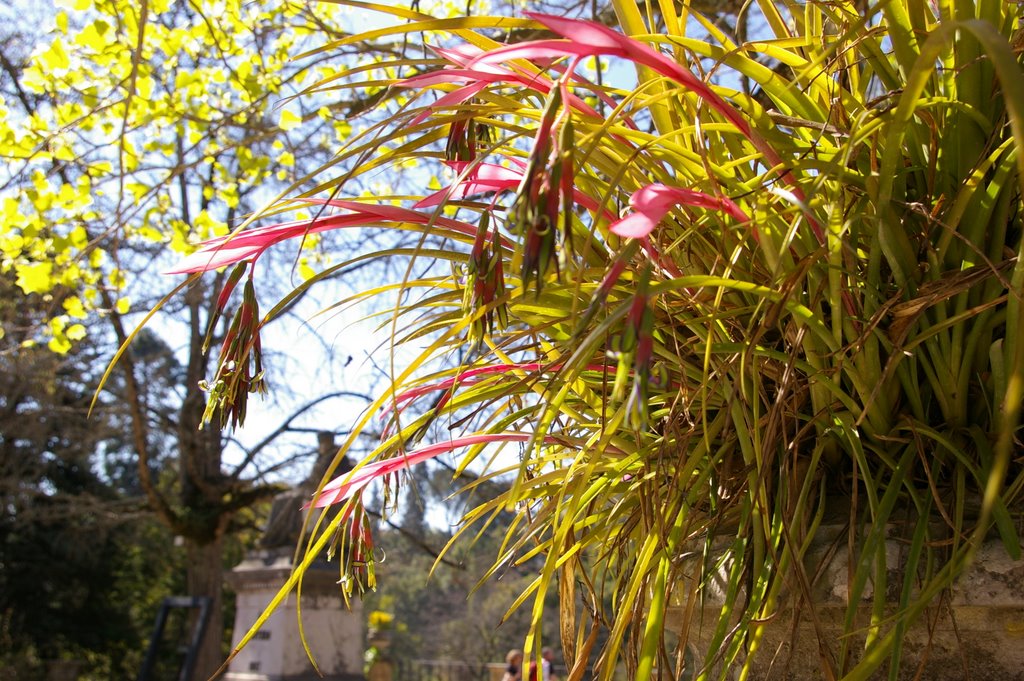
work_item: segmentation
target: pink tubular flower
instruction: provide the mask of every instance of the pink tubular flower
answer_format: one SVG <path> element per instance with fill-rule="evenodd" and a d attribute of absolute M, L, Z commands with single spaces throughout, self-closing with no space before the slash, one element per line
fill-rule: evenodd
<path fill-rule="evenodd" d="M 455 184 L 428 195 L 413 206 L 418 209 L 436 206 L 449 199 L 460 199 L 479 194 L 515 189 L 522 180 L 522 171 L 489 163 L 479 163 L 469 171 L 461 181 Z M 460 174 L 464 173 L 469 165 L 465 162 L 453 161 L 446 164 Z"/>
<path fill-rule="evenodd" d="M 497 241 L 497 230 L 489 230 L 489 213 L 485 212 L 480 217 L 478 232 L 466 266 L 466 278 L 462 305 L 464 313 L 472 318 L 469 334 L 470 341 L 478 343 L 496 327 L 503 329 L 508 325 L 508 313 L 505 298 L 505 283 L 502 250 Z"/>
<path fill-rule="evenodd" d="M 492 434 L 476 434 L 453 439 L 449 441 L 426 446 L 404 455 L 376 461 L 366 465 L 352 473 L 348 473 L 327 483 L 310 505 L 317 508 L 321 508 L 340 503 L 358 494 L 372 481 L 398 472 L 413 465 L 429 460 L 443 453 L 460 448 L 484 444 L 518 442 L 530 442 L 535 436 L 529 433 L 507 432 Z M 545 436 L 544 444 L 567 444 L 563 439 L 555 436 Z"/>
<path fill-rule="evenodd" d="M 521 164 L 519 169 L 506 167 L 489 163 L 477 163 L 460 182 L 428 195 L 413 206 L 418 209 L 436 206 L 449 199 L 459 199 L 478 194 L 517 189 L 523 181 L 525 165 Z M 600 204 L 591 196 L 573 187 L 571 194 L 573 202 L 587 210 L 598 212 Z M 445 163 L 461 176 L 469 165 L 467 162 L 452 161 Z M 604 210 L 601 215 L 610 222 L 615 219 L 610 211 Z"/>
<path fill-rule="evenodd" d="M 769 167 L 783 167 L 782 159 L 772 146 L 753 128 L 741 112 L 720 96 L 706 83 L 677 62 L 647 45 L 598 23 L 538 13 L 525 13 L 530 17 L 565 39 L 543 40 L 510 45 L 486 52 L 466 64 L 467 68 L 478 69 L 517 59 L 539 60 L 558 59 L 570 56 L 577 59 L 596 56 L 610 56 L 624 58 L 677 82 L 686 89 L 701 97 L 709 106 L 730 123 L 760 152 Z M 805 195 L 788 170 L 783 169 L 780 176 L 791 188 L 793 195 L 801 202 Z M 824 233 L 820 224 L 810 217 L 810 226 L 819 242 L 824 242 Z"/>
<path fill-rule="evenodd" d="M 719 96 L 704 82 L 677 62 L 642 43 L 598 23 L 538 13 L 526 13 L 532 18 L 569 41 L 554 40 L 532 43 L 537 49 L 534 56 L 563 57 L 568 53 L 580 57 L 604 55 L 621 57 L 647 67 L 664 76 L 672 79 L 707 101 L 711 107 L 732 123 L 757 146 L 773 165 L 781 162 L 776 152 L 756 135 L 742 114 Z M 486 60 L 518 58 L 510 55 L 529 47 L 531 42 L 487 52 Z"/>
<path fill-rule="evenodd" d="M 737 204 L 727 197 L 714 197 L 699 191 L 671 187 L 658 183 L 641 187 L 629 198 L 633 212 L 611 225 L 610 230 L 619 236 L 631 238 L 643 238 L 649 235 L 672 208 L 678 205 L 682 205 L 722 211 L 742 223 L 748 222 L 749 218 Z"/>
<path fill-rule="evenodd" d="M 627 59 L 647 67 L 664 76 L 672 79 L 703 98 L 745 135 L 750 137 L 752 130 L 749 124 L 738 111 L 716 94 L 709 86 L 680 64 L 642 43 L 598 23 L 537 13 L 525 13 L 566 40 L 541 40 L 510 45 L 486 52 L 469 62 L 466 66 L 472 69 L 479 69 L 489 65 L 515 59 L 555 59 L 573 56 L 579 58 L 595 56 L 614 56 Z M 766 150 L 777 162 L 778 156 L 770 146 Z"/>
<path fill-rule="evenodd" d="M 442 216 L 427 215 L 405 208 L 341 200 L 306 199 L 302 203 L 340 208 L 350 212 L 324 216 L 314 219 L 287 222 L 242 231 L 226 236 L 202 242 L 200 249 L 185 258 L 166 273 L 173 274 L 204 272 L 243 261 L 254 261 L 270 246 L 289 239 L 340 228 L 372 226 L 386 224 L 403 224 L 434 225 L 474 238 L 478 231 L 477 226 Z M 505 247 L 511 247 L 505 239 L 499 236 L 498 241 Z"/>
<path fill-rule="evenodd" d="M 416 75 L 398 82 L 398 87 L 419 88 L 445 84 L 463 84 L 457 88 L 439 98 L 432 106 L 415 117 L 409 124 L 414 126 L 429 117 L 433 110 L 456 105 L 468 100 L 491 84 L 504 83 L 526 87 L 547 95 L 555 85 L 548 77 L 541 74 L 526 75 L 501 66 L 496 62 L 480 61 L 489 53 L 471 45 L 461 45 L 454 48 L 431 47 L 431 50 L 454 65 L 445 68 Z M 597 117 L 597 112 L 575 95 L 570 95 L 568 104 L 586 115 Z"/>
<path fill-rule="evenodd" d="M 258 304 L 251 276 L 244 283 L 242 302 L 235 314 L 222 342 L 215 376 L 212 382 L 203 385 L 210 395 L 203 417 L 203 423 L 211 421 L 215 412 L 219 409 L 222 428 L 229 423 L 233 429 L 244 423 L 249 393 L 264 393 L 266 389 L 260 336 L 261 324 Z M 220 316 L 236 283 L 238 274 L 245 266 L 238 266 L 231 275 L 218 299 L 218 306 L 214 311 L 211 321 Z"/>
<path fill-rule="evenodd" d="M 416 399 L 424 395 L 442 390 L 447 391 L 457 386 L 473 385 L 494 375 L 501 375 L 516 371 L 531 373 L 544 372 L 556 372 L 562 369 L 563 364 L 547 365 L 536 362 L 528 363 L 492 364 L 465 370 L 450 378 L 430 384 L 418 386 L 403 392 L 396 396 L 393 403 L 400 412 Z M 585 371 L 595 371 L 600 372 L 614 369 L 609 365 L 594 364 L 585 366 Z M 390 410 L 390 405 L 381 414 L 382 419 Z M 448 401 L 443 398 L 441 406 Z"/>

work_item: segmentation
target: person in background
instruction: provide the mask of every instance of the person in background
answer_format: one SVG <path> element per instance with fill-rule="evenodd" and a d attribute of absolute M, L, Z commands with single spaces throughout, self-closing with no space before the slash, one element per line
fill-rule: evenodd
<path fill-rule="evenodd" d="M 552 681 L 552 669 L 555 657 L 553 649 L 549 647 L 544 647 L 541 654 L 542 660 L 542 676 L 541 681 Z"/>
<path fill-rule="evenodd" d="M 521 672 L 521 668 L 523 659 L 523 655 L 521 651 L 514 649 L 508 652 L 506 656 L 506 669 L 503 677 L 503 681 L 522 681 Z"/>

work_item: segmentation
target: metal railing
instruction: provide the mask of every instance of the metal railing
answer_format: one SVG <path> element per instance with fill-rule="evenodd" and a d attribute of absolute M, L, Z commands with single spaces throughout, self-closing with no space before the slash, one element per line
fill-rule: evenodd
<path fill-rule="evenodd" d="M 397 661 L 393 681 L 491 681 L 493 673 L 490 668 L 496 665 L 484 663 L 476 664 L 452 660 L 406 659 Z M 498 664 L 499 672 L 504 666 Z"/>

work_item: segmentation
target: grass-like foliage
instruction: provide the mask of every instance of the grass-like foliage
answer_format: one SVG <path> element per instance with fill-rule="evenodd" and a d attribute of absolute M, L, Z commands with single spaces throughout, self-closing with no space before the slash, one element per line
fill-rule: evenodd
<path fill-rule="evenodd" d="M 508 508 L 518 512 L 494 571 L 510 561 L 540 561 L 536 581 L 512 607 L 531 607 L 539 624 L 545 592 L 562 593 L 563 648 L 575 679 L 586 667 L 607 680 L 621 661 L 640 680 L 677 663 L 665 647 L 666 612 L 692 585 L 694 556 L 705 574 L 726 574 L 726 600 L 708 647 L 708 662 L 748 665 L 783 599 L 806 596 L 816 570 L 802 558 L 823 523 L 846 525 L 851 553 L 846 638 L 822 643 L 825 676 L 864 679 L 884 664 L 899 667 L 902 633 L 955 581 L 987 534 L 997 531 L 1011 556 L 1020 557 L 1013 517 L 1024 483 L 1016 435 L 1024 385 L 1024 337 L 1021 205 L 1024 157 L 1024 89 L 1016 6 L 1005 1 L 755 2 L 746 11 L 759 12 L 769 34 L 739 45 L 712 22 L 667 3 L 613 2 L 617 27 L 544 16 L 439 20 L 391 7 L 395 26 L 374 33 L 394 38 L 429 30 L 437 37 L 433 56 L 395 60 L 408 100 L 389 120 L 350 140 L 295 205 L 322 209 L 316 219 L 245 230 L 207 244 L 177 269 L 194 273 L 246 261 L 258 289 L 259 255 L 284 239 L 355 226 L 419 231 L 425 236 L 413 258 L 451 262 L 451 272 L 379 287 L 366 296 L 405 290 L 385 323 L 410 361 L 396 370 L 391 387 L 355 426 L 349 445 L 384 413 L 387 425 L 377 451 L 351 473 L 325 484 L 316 502 L 315 533 L 289 590 L 315 555 L 333 550 L 349 593 L 373 586 L 373 544 L 359 496 L 373 479 L 397 485 L 408 467 L 441 454 L 458 453 L 460 466 L 512 480 L 508 491 L 467 513 L 467 536 Z M 210 393 L 227 421 L 244 415 L 245 393 L 260 384 L 258 331 L 287 301 L 259 318 L 249 284 Z M 450 176 L 449 187 L 417 197 L 339 198 L 346 179 L 412 164 Z M 895 583 L 885 585 L 887 528 L 907 522 L 907 565 Z M 497 35 L 531 35 L 528 42 L 497 44 Z M 869 620 L 857 611 L 870 583 Z M 359 75 L 314 87 L 323 93 Z M 697 25 L 710 41 L 687 37 Z M 592 57 L 611 69 L 598 77 Z"/>

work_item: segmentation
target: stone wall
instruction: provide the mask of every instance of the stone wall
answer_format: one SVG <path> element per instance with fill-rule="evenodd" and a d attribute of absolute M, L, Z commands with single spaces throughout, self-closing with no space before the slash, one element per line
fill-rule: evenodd
<path fill-rule="evenodd" d="M 935 601 L 902 638 L 903 662 L 899 678 L 929 681 L 1005 681 L 1024 678 L 1024 561 L 1011 560 L 998 538 L 985 543 L 972 567 L 963 574 L 954 588 Z M 813 617 L 806 606 L 801 606 L 793 591 L 781 595 L 779 611 L 765 625 L 765 635 L 754 661 L 754 674 L 749 678 L 761 681 L 816 681 L 827 678 L 822 660 L 829 659 L 834 670 L 842 647 L 840 636 L 847 613 L 849 561 L 845 527 L 825 528 L 808 552 L 805 564 L 813 581 L 811 592 L 815 602 Z M 686 612 L 690 612 L 688 640 L 693 659 L 702 661 L 718 622 L 724 598 L 725 565 L 705 588 L 703 603 L 697 599 L 692 588 L 669 609 L 669 628 L 674 631 L 685 631 Z M 908 543 L 894 536 L 886 544 L 890 613 L 896 610 Z M 866 629 L 870 623 L 873 588 L 868 582 L 856 616 L 861 633 L 850 638 L 848 645 L 851 662 L 863 655 Z M 887 679 L 889 666 L 886 661 L 871 679 Z M 738 669 L 726 678 L 740 678 Z M 883 623 L 883 633 L 890 629 Z"/>

